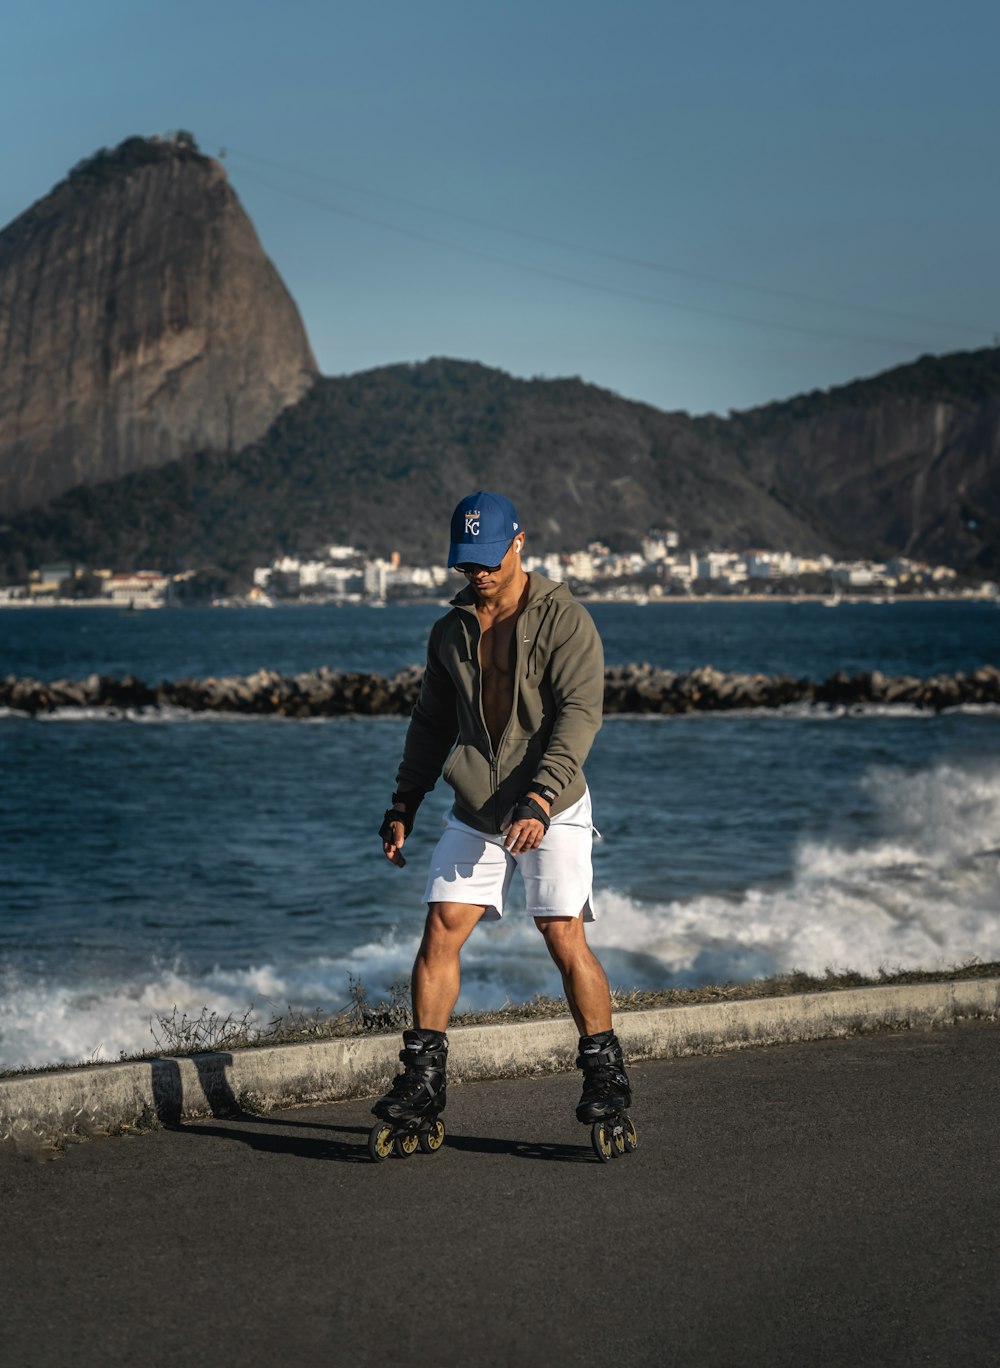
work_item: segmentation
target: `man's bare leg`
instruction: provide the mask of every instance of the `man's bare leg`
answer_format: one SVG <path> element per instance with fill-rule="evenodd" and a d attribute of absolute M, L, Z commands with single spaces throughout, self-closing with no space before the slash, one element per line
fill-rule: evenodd
<path fill-rule="evenodd" d="M 578 917 L 536 918 L 535 922 L 545 941 L 550 954 L 560 971 L 569 1007 L 581 1037 L 612 1030 L 612 1012 L 608 980 L 601 965 L 586 942 L 582 912 Z"/>
<path fill-rule="evenodd" d="M 460 991 L 460 950 L 485 911 L 483 906 L 458 903 L 440 902 L 430 904 L 422 940 L 413 969 L 411 990 L 415 1028 L 445 1032 Z"/>
<path fill-rule="evenodd" d="M 604 970 L 586 943 L 582 914 L 574 918 L 536 918 L 536 922 L 561 973 L 568 1003 L 581 1038 L 576 1062 L 583 1072 L 583 1091 L 575 1113 L 579 1122 L 592 1126 L 592 1142 L 598 1157 L 605 1161 L 636 1148 L 638 1142 L 635 1127 L 626 1113 L 632 1102 L 632 1094 L 620 1043 L 613 1031 L 610 994 Z"/>

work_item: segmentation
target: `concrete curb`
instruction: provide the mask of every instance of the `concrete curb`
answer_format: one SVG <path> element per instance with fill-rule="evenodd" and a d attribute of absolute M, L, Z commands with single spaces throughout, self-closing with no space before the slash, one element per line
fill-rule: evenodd
<path fill-rule="evenodd" d="M 264 1112 L 290 1105 L 378 1095 L 397 1068 L 398 1036 L 373 1036 L 151 1060 L 0 1078 L 0 1138 L 9 1141 L 54 1139 L 176 1123 L 185 1118 L 249 1111 Z M 924 1029 L 951 1024 L 963 1018 L 1000 1018 L 1000 978 L 864 988 L 619 1013 L 616 1026 L 628 1059 L 663 1058 L 888 1030 Z M 460 1028 L 450 1031 L 449 1081 L 458 1083 L 565 1071 L 573 1066 L 577 1033 L 568 1017 Z"/>

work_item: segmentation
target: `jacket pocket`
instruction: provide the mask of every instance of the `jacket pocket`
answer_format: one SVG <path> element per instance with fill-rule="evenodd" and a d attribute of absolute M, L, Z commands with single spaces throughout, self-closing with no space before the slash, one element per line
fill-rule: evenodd
<path fill-rule="evenodd" d="M 459 741 L 442 772 L 442 777 L 453 789 L 465 806 L 475 811 L 482 810 L 492 797 L 492 779 L 490 761 L 476 744 Z"/>

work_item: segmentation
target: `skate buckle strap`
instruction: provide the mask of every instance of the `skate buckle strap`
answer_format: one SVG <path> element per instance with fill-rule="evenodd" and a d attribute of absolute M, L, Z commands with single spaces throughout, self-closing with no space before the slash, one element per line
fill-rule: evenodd
<path fill-rule="evenodd" d="M 444 1067 L 447 1059 L 448 1050 L 447 1043 L 431 1047 L 406 1045 L 400 1052 L 398 1058 L 406 1065 L 419 1066 Z"/>
<path fill-rule="evenodd" d="M 576 1066 L 587 1070 L 611 1066 L 617 1069 L 621 1069 L 623 1062 L 620 1046 L 616 1043 L 610 1043 L 595 1051 L 582 1051 L 576 1061 Z"/>

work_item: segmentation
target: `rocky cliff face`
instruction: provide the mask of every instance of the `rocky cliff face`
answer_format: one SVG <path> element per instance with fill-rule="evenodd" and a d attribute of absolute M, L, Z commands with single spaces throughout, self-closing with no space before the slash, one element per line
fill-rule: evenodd
<path fill-rule="evenodd" d="M 909 555 L 991 573 L 1000 566 L 1000 348 L 924 359 L 873 379 L 733 417 L 728 426 L 728 437 L 740 447 L 749 475 L 787 507 L 798 510 L 815 529 L 819 543 L 847 554 Z"/>
<path fill-rule="evenodd" d="M 0 233 L 0 514 L 10 514 L 49 499 L 72 486 L 112 478 L 202 449 L 236 450 L 260 437 L 280 411 L 304 395 L 317 370 L 298 312 L 220 166 L 186 144 L 135 138 L 82 164 L 53 191 Z"/>

